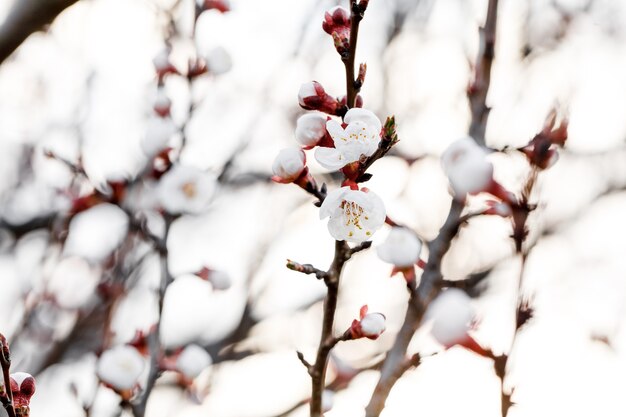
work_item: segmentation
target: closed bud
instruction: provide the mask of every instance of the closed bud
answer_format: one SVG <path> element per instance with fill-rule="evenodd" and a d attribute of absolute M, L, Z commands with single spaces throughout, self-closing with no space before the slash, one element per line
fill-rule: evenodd
<path fill-rule="evenodd" d="M 354 320 L 349 330 L 352 339 L 356 339 L 365 337 L 374 340 L 378 338 L 386 329 L 386 317 L 381 313 L 368 313 L 368 305 L 363 305 L 360 310 L 360 320 Z"/>
<path fill-rule="evenodd" d="M 317 110 L 332 115 L 336 115 L 337 111 L 340 106 L 338 101 L 334 98 L 326 93 L 322 85 L 316 81 L 310 81 L 312 82 L 305 83 L 301 85 L 298 95 L 298 100 L 301 107 L 307 110 Z"/>
<path fill-rule="evenodd" d="M 288 148 L 280 151 L 276 157 L 272 166 L 272 170 L 274 174 L 272 178 L 274 181 L 282 183 L 288 183 L 296 181 L 304 171 L 306 167 L 306 156 L 302 150 L 295 148 Z"/>

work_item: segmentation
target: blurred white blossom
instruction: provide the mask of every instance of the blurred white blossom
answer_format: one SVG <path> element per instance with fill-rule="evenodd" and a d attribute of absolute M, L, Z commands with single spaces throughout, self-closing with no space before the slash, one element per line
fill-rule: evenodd
<path fill-rule="evenodd" d="M 175 165 L 162 177 L 157 189 L 157 196 L 160 204 L 169 214 L 197 214 L 205 210 L 208 206 L 217 188 L 217 178 L 213 173 L 206 172 L 194 167 L 182 165 Z"/>

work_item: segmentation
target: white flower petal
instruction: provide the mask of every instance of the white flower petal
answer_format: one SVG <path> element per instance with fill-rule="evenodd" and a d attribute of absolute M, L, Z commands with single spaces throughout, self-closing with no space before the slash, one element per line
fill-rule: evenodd
<path fill-rule="evenodd" d="M 369 110 L 361 108 L 353 108 L 348 111 L 344 117 L 344 122 L 348 124 L 358 121 L 365 123 L 369 127 L 373 129 L 378 135 L 382 128 L 382 124 L 380 120 L 374 113 Z"/>
<path fill-rule="evenodd" d="M 461 340 L 467 333 L 474 318 L 475 313 L 471 303 L 470 297 L 463 291 L 459 289 L 451 288 L 441 293 L 431 304 L 428 309 L 427 317 L 433 319 L 433 324 L 431 332 L 434 338 L 440 343 L 445 346 L 450 346 Z"/>
<path fill-rule="evenodd" d="M 408 267 L 416 263 L 419 258 L 422 244 L 418 237 L 411 230 L 401 227 L 393 227 L 385 242 L 377 248 L 377 253 L 380 259 L 384 261 L 392 264 L 398 267 Z"/>
<path fill-rule="evenodd" d="M 196 344 L 192 344 L 185 347 L 176 360 L 176 368 L 189 379 L 194 379 L 205 369 L 212 364 L 212 358 L 206 350 Z"/>
<path fill-rule="evenodd" d="M 316 146 L 321 139 L 326 135 L 326 128 L 327 116 L 321 113 L 306 113 L 298 118 L 296 123 L 295 138 L 298 143 L 307 147 Z"/>
<path fill-rule="evenodd" d="M 319 147 L 315 149 L 315 157 L 318 162 L 325 168 L 333 171 L 338 170 L 342 168 L 348 163 L 345 158 L 343 154 L 338 150 L 334 148 Z"/>
<path fill-rule="evenodd" d="M 114 388 L 118 390 L 127 390 L 134 387 L 143 371 L 145 364 L 145 360 L 136 349 L 130 346 L 120 345 L 108 350 L 103 353 L 99 359 L 97 367 L 97 374 L 100 379 Z"/>

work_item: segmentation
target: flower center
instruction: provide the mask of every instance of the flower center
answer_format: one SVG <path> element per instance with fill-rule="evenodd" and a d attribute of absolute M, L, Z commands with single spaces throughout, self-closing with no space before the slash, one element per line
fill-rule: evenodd
<path fill-rule="evenodd" d="M 187 182 L 181 187 L 184 194 L 190 199 L 195 197 L 197 193 L 197 191 L 195 183 L 191 182 Z"/>
<path fill-rule="evenodd" d="M 341 202 L 341 207 L 344 212 L 344 217 L 346 221 L 345 225 L 348 226 L 352 225 L 362 231 L 362 225 L 360 224 L 361 218 L 364 212 L 363 208 L 359 205 L 354 202 L 350 202 L 345 200 Z M 364 215 L 365 219 L 368 218 Z"/>

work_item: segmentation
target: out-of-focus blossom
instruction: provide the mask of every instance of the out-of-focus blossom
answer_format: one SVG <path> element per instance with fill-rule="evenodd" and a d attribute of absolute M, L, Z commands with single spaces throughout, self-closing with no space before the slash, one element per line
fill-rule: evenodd
<path fill-rule="evenodd" d="M 141 140 L 140 145 L 144 153 L 149 157 L 154 157 L 166 148 L 171 138 L 178 130 L 178 128 L 170 117 L 151 117 L 147 123 L 146 135 Z"/>
<path fill-rule="evenodd" d="M 121 392 L 131 390 L 136 386 L 145 366 L 145 360 L 138 351 L 134 347 L 123 345 L 119 345 L 103 352 L 98 361 L 97 368 L 97 374 L 101 381 L 112 387 L 114 389 Z"/>
<path fill-rule="evenodd" d="M 335 120 L 329 120 L 326 124 L 326 128 L 334 143 L 334 148 L 321 147 L 316 149 L 315 156 L 319 163 L 327 169 L 337 170 L 350 163 L 358 161 L 363 157 L 370 157 L 376 150 L 380 141 L 381 123 L 375 114 L 368 110 L 357 108 L 352 108 L 345 114 L 344 121 L 347 125 L 344 129 L 341 124 Z"/>
<path fill-rule="evenodd" d="M 493 181 L 493 165 L 486 158 L 486 151 L 481 147 L 470 137 L 464 137 L 452 143 L 443 154 L 441 158 L 443 169 L 447 176 L 456 198 L 463 199 L 467 193 L 472 194 L 487 190 Z"/>
<path fill-rule="evenodd" d="M 475 311 L 471 304 L 471 299 L 464 291 L 455 288 L 451 288 L 442 292 L 430 305 L 427 312 L 426 317 L 433 320 L 431 332 L 434 338 L 445 347 L 449 347 L 462 342 L 466 339 L 468 331 L 471 327 L 475 317 Z"/>
<path fill-rule="evenodd" d="M 342 240 L 359 243 L 371 238 L 374 232 L 382 226 L 386 217 L 386 213 L 383 201 L 373 192 L 366 190 L 353 190 L 346 186 L 329 192 L 320 208 L 320 220 L 330 216 L 328 223 L 328 229 L 331 235 L 337 240 Z"/>
<path fill-rule="evenodd" d="M 229 71 L 232 67 L 232 59 L 230 55 L 226 49 L 222 47 L 218 46 L 210 50 L 205 56 L 206 62 L 207 67 L 209 72 L 216 75 L 220 75 L 225 73 Z"/>
<path fill-rule="evenodd" d="M 207 267 L 203 267 L 200 271 L 196 272 L 195 275 L 201 278 L 210 282 L 214 290 L 226 290 L 232 286 L 232 280 L 229 274 L 224 271 L 211 269 Z"/>
<path fill-rule="evenodd" d="M 391 230 L 385 242 L 377 248 L 377 253 L 380 259 L 395 266 L 400 268 L 411 267 L 418 261 L 422 245 L 421 242 L 414 232 L 404 227 L 394 227 Z"/>
<path fill-rule="evenodd" d="M 64 248 L 65 255 L 75 255 L 95 263 L 101 261 L 112 253 L 121 243 L 128 231 L 129 219 L 122 209 L 112 204 L 104 203 L 97 205 L 74 216 L 70 223 L 68 236 Z"/>
<path fill-rule="evenodd" d="M 166 74 L 178 73 L 178 71 L 174 65 L 171 62 L 169 58 L 170 54 L 169 48 L 163 48 L 153 59 L 153 64 L 157 73 L 157 75 L 161 80 Z"/>
<path fill-rule="evenodd" d="M 322 85 L 316 81 L 311 81 L 301 85 L 298 95 L 298 100 L 301 107 L 307 110 L 318 110 L 328 114 L 335 115 L 339 107 L 339 103 L 336 98 L 334 98 L 326 93 Z"/>
<path fill-rule="evenodd" d="M 156 113 L 161 117 L 166 117 L 170 115 L 171 103 L 171 99 L 168 97 L 163 88 L 157 89 L 157 94 L 154 101 L 153 108 Z"/>
<path fill-rule="evenodd" d="M 272 169 L 274 175 L 273 180 L 282 183 L 288 183 L 293 182 L 298 179 L 306 168 L 306 155 L 301 149 L 293 148 L 287 148 L 280 151 L 273 162 Z"/>
<path fill-rule="evenodd" d="M 10 375 L 10 382 L 14 405 L 17 415 L 29 415 L 29 410 L 30 400 L 35 392 L 35 380 L 32 375 L 24 372 L 17 372 Z"/>
<path fill-rule="evenodd" d="M 299 117 L 296 123 L 295 136 L 296 141 L 306 149 L 312 148 L 320 143 L 324 139 L 327 134 L 326 128 L 327 116 L 320 113 L 308 113 Z"/>
<path fill-rule="evenodd" d="M 386 317 L 381 313 L 368 313 L 368 305 L 363 305 L 360 310 L 360 320 L 354 320 L 350 328 L 350 332 L 353 339 L 356 339 L 364 337 L 374 340 L 378 338 L 386 329 Z"/>
<path fill-rule="evenodd" d="M 171 214 L 196 214 L 201 212 L 207 208 L 217 188 L 217 180 L 214 174 L 199 169 L 194 167 L 182 165 L 175 165 L 162 177 L 157 189 L 157 196 L 159 203 L 165 211 Z"/>
<path fill-rule="evenodd" d="M 192 344 L 185 347 L 179 355 L 176 361 L 176 369 L 189 379 L 194 379 L 205 369 L 212 364 L 212 358 L 206 350 L 196 344 Z"/>
<path fill-rule="evenodd" d="M 100 276 L 99 271 L 82 258 L 74 256 L 63 258 L 56 266 L 47 284 L 48 291 L 54 296 L 54 299 L 62 308 L 73 309 L 82 307 L 94 293 L 99 281 Z"/>

